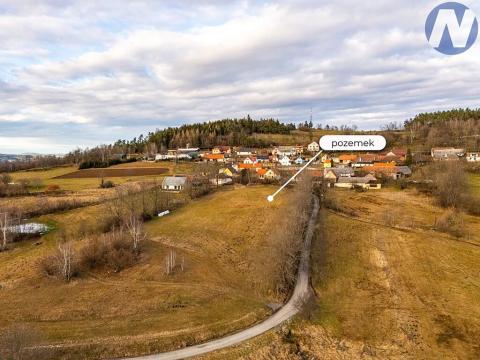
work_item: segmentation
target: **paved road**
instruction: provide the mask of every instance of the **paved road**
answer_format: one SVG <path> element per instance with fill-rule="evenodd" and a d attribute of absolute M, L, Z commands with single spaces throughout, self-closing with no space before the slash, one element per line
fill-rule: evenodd
<path fill-rule="evenodd" d="M 227 336 L 201 344 L 191 346 L 178 350 L 157 354 L 132 358 L 127 358 L 131 360 L 177 360 L 196 356 L 235 345 L 264 333 L 292 317 L 299 312 L 299 306 L 309 293 L 309 270 L 310 248 L 311 242 L 315 227 L 319 206 L 319 201 L 317 197 L 314 197 L 314 207 L 308 225 L 304 241 L 303 247 L 296 284 L 293 294 L 289 301 L 279 310 L 270 317 L 258 324 L 234 334 Z"/>

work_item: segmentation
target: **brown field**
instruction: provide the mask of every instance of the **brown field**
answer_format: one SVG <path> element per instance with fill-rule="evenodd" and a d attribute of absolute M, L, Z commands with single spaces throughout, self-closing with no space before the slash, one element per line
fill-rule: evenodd
<path fill-rule="evenodd" d="M 52 356 L 56 359 L 111 358 L 171 349 L 202 341 L 237 330 L 255 322 L 268 314 L 267 297 L 253 290 L 248 280 L 254 275 L 248 261 L 252 251 L 264 241 L 265 235 L 277 220 L 276 215 L 288 195 L 282 196 L 272 205 L 264 199 L 274 188 L 257 186 L 226 189 L 197 200 L 166 217 L 149 222 L 146 227 L 151 240 L 146 241 L 144 253 L 138 265 L 117 273 L 106 273 L 99 271 L 85 274 L 69 283 L 46 277 L 39 272 L 38 261 L 56 248 L 58 232 L 49 233 L 37 241 L 27 241 L 16 244 L 12 250 L 0 253 L 0 329 L 15 323 L 21 323 L 41 333 L 43 344 L 55 344 L 55 350 Z M 42 216 L 37 220 L 52 224 L 58 229 L 93 228 L 99 223 L 106 208 L 102 204 L 51 215 Z M 164 271 L 164 259 L 171 249 L 176 249 L 178 259 L 184 259 L 185 270 L 168 277 Z M 79 239 L 75 242 L 79 247 L 83 241 Z M 247 225 L 255 223 L 255 227 Z"/>
<path fill-rule="evenodd" d="M 234 348 L 221 351 L 204 357 L 206 359 L 299 359 L 476 359 L 480 359 L 480 281 L 480 218 L 464 215 L 465 236 L 459 238 L 434 230 L 433 223 L 445 211 L 435 205 L 433 200 L 412 190 L 401 191 L 386 189 L 379 192 L 358 193 L 351 191 L 332 190 L 334 195 L 347 213 L 356 212 L 356 217 L 324 209 L 320 215 L 320 221 L 312 253 L 312 281 L 316 294 L 316 305 L 289 325 Z"/>
<path fill-rule="evenodd" d="M 131 168 L 110 168 L 92 169 L 88 169 L 80 170 L 66 174 L 55 177 L 55 179 L 73 179 L 88 178 L 123 177 L 138 176 L 161 175 L 166 174 L 169 170 L 165 168 L 153 167 L 133 167 Z"/>

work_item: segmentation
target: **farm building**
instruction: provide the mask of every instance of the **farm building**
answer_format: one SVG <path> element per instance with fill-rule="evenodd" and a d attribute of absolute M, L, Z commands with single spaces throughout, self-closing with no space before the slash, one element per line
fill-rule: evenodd
<path fill-rule="evenodd" d="M 460 148 L 446 147 L 444 148 L 432 148 L 431 151 L 431 155 L 433 159 L 437 161 L 442 160 L 446 161 L 451 160 L 459 160 L 459 157 L 461 157 L 465 155 L 465 149 Z"/>
<path fill-rule="evenodd" d="M 168 176 L 170 177 L 165 177 L 162 182 L 162 190 L 169 191 L 183 191 L 185 188 L 187 182 L 187 178 L 178 176 L 179 177 L 172 176 Z"/>
<path fill-rule="evenodd" d="M 351 188 L 359 187 L 365 189 L 381 189 L 381 184 L 377 182 L 377 180 L 374 175 L 369 174 L 364 177 L 352 177 L 346 178 L 348 177 L 339 178 L 338 180 L 334 185 L 334 187 L 344 188 L 348 188 L 353 189 Z"/>

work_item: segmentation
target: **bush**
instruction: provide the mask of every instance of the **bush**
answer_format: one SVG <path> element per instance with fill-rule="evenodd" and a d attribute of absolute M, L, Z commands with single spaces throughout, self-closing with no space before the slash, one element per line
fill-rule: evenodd
<path fill-rule="evenodd" d="M 105 181 L 102 179 L 101 181 L 100 188 L 106 189 L 109 188 L 113 188 L 115 186 L 113 182 L 109 180 Z"/>
<path fill-rule="evenodd" d="M 436 220 L 435 225 L 435 229 L 442 232 L 447 233 L 454 236 L 458 238 L 465 236 L 466 231 L 465 230 L 465 224 L 464 219 L 461 213 L 454 209 L 448 209 Z"/>
<path fill-rule="evenodd" d="M 117 231 L 88 239 L 87 244 L 81 249 L 79 259 L 81 269 L 90 270 L 101 268 L 115 272 L 118 272 L 135 264 L 138 259 L 138 255 L 133 249 L 131 240 L 126 235 L 123 231 Z"/>

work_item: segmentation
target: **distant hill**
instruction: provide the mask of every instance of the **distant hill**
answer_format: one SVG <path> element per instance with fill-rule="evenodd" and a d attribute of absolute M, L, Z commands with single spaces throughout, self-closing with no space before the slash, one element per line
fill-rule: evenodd
<path fill-rule="evenodd" d="M 454 109 L 453 110 L 419 114 L 413 118 L 405 121 L 405 142 L 412 144 L 422 144 L 425 148 L 429 148 L 437 146 L 460 146 L 470 150 L 480 150 L 480 109 L 470 109 Z"/>
<path fill-rule="evenodd" d="M 130 141 L 122 140 L 117 141 L 114 146 L 121 148 L 128 149 L 128 152 L 146 152 L 146 146 L 156 146 L 158 150 L 188 146 L 206 148 L 218 145 L 247 146 L 263 146 L 267 144 L 261 139 L 252 137 L 253 134 L 282 134 L 287 135 L 297 127 L 293 124 L 286 124 L 274 119 L 266 119 L 254 120 L 247 116 L 247 118 L 237 119 L 226 119 L 209 122 L 183 125 L 179 127 L 171 127 L 153 132 L 144 137 L 143 135 Z"/>

